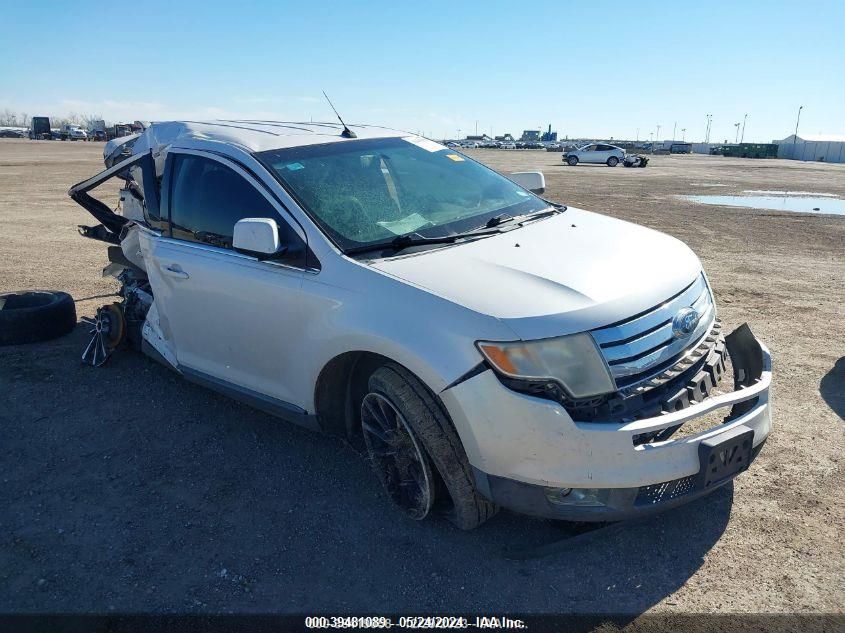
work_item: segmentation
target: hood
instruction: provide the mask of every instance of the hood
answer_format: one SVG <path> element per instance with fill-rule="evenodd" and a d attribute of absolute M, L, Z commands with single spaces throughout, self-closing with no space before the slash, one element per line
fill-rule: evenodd
<path fill-rule="evenodd" d="M 370 266 L 474 311 L 497 318 L 510 327 L 520 339 L 544 338 L 589 330 L 619 321 L 658 305 L 690 284 L 701 273 L 701 265 L 695 254 L 681 241 L 659 232 L 621 220 L 570 207 L 567 211 L 502 234 L 468 243 L 374 262 Z"/>

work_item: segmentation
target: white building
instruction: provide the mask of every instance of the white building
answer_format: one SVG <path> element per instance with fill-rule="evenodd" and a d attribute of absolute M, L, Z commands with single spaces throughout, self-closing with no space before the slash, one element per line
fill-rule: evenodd
<path fill-rule="evenodd" d="M 782 140 L 774 140 L 773 143 L 778 143 L 778 158 L 812 161 L 819 161 L 839 163 L 845 163 L 845 135 L 801 135 L 797 136 L 793 134 Z"/>

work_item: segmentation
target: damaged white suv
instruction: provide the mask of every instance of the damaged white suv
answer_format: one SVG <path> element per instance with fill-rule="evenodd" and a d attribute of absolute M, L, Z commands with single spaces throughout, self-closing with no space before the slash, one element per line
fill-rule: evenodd
<path fill-rule="evenodd" d="M 98 366 L 124 341 L 192 380 L 286 419 L 361 443 L 388 495 L 415 520 L 439 510 L 464 530 L 480 525 L 500 506 L 528 514 L 572 520 L 616 520 L 682 504 L 714 490 L 747 468 L 770 433 L 770 355 L 745 326 L 723 337 L 710 289 L 697 257 L 680 241 L 646 228 L 542 199 L 541 174 L 502 176 L 461 154 L 426 139 L 378 127 L 243 121 L 156 123 L 139 136 L 111 142 L 106 150 L 106 171 L 70 189 L 70 195 L 100 222 L 80 232 L 110 244 L 108 272 L 120 280 L 122 301 L 99 309 L 95 335 L 82 358 Z M 111 176 L 125 179 L 119 214 L 88 193 Z"/>

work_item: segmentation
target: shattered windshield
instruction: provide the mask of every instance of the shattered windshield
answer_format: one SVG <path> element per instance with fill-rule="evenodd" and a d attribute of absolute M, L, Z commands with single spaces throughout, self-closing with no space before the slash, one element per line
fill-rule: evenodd
<path fill-rule="evenodd" d="M 447 236 L 482 226 L 492 217 L 503 214 L 514 216 L 545 209 L 548 203 L 486 167 L 453 150 L 419 137 L 405 137 L 347 141 L 262 152 L 257 156 L 277 176 L 322 229 L 344 250 L 382 242 L 402 235 L 417 234 L 427 237 Z"/>

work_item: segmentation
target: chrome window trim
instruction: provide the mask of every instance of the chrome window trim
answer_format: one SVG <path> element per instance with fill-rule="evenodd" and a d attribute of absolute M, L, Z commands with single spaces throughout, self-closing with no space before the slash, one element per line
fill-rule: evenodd
<path fill-rule="evenodd" d="M 320 273 L 319 269 L 297 267 L 273 260 L 260 260 L 255 257 L 237 251 L 205 244 L 198 242 L 192 242 L 185 240 L 155 234 L 159 242 L 178 246 L 224 256 L 230 257 L 264 265 L 268 265 L 293 271 L 307 273 L 316 275 Z"/>

